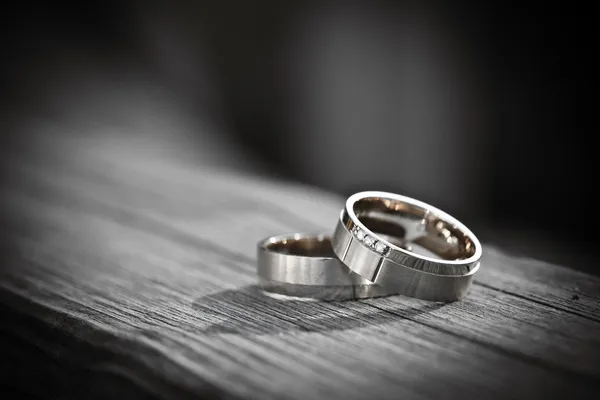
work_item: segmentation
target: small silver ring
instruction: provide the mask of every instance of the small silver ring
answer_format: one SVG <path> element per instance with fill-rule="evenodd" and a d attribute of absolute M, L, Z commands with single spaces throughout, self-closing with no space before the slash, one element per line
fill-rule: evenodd
<path fill-rule="evenodd" d="M 385 192 L 360 192 L 349 197 L 339 219 L 332 239 L 333 249 L 338 258 L 353 271 L 370 281 L 379 285 L 392 288 L 401 294 L 436 301 L 454 301 L 467 295 L 473 278 L 479 267 L 482 250 L 479 241 L 469 229 L 450 215 L 426 203 L 407 197 Z"/>
<path fill-rule="evenodd" d="M 269 237 L 259 242 L 257 248 L 257 271 L 263 290 L 270 295 L 281 295 L 290 298 L 295 298 L 319 300 L 348 300 L 377 297 L 394 294 L 393 289 L 389 288 L 384 289 L 353 272 L 338 259 L 333 252 L 330 236 L 323 234 L 307 234 L 294 233 Z"/>

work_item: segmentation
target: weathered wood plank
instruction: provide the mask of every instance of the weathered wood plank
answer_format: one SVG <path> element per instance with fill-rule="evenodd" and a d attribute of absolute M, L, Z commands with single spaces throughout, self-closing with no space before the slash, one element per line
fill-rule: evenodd
<path fill-rule="evenodd" d="M 600 336 L 600 278 L 532 260 L 516 259 L 488 246 L 472 293 L 466 300 L 450 304 L 430 303 L 400 296 L 352 302 L 323 303 L 275 300 L 261 295 L 255 275 L 255 243 L 264 236 L 285 231 L 328 231 L 335 221 L 343 200 L 311 189 L 203 169 L 170 161 L 82 150 L 63 159 L 35 158 L 11 161 L 11 175 L 0 192 L 0 201 L 6 212 L 2 214 L 0 292 L 3 319 L 12 323 L 2 330 L 10 341 L 20 341 L 33 355 L 54 377 L 60 388 L 74 386 L 69 377 L 75 374 L 88 390 L 75 388 L 73 393 L 108 397 L 106 385 L 139 397 L 148 395 L 163 398 L 217 395 L 246 398 L 404 398 L 461 397 L 515 398 L 563 395 L 588 397 L 598 389 Z"/>

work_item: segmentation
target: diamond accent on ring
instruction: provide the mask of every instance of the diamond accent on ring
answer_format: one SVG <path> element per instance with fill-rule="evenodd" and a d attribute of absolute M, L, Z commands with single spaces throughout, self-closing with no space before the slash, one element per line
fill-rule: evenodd
<path fill-rule="evenodd" d="M 351 230 L 351 232 L 355 238 L 362 242 L 366 246 L 371 249 L 385 256 L 389 250 L 389 247 L 383 243 L 376 240 L 372 237 L 366 234 L 363 230 L 356 226 Z"/>
<path fill-rule="evenodd" d="M 362 241 L 365 237 L 365 234 L 361 229 L 357 228 L 355 234 L 356 238 Z"/>
<path fill-rule="evenodd" d="M 380 242 L 377 242 L 375 245 L 375 250 L 380 253 L 384 253 L 387 249 L 387 247 L 384 243 Z"/>

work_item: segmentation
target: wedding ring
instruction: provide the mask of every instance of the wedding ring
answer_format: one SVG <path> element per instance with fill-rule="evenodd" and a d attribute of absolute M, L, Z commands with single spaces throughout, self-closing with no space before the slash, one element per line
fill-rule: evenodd
<path fill-rule="evenodd" d="M 347 300 L 376 297 L 394 294 L 393 289 L 380 287 L 348 269 L 345 265 L 336 258 L 331 245 L 331 237 L 322 234 L 318 235 L 299 234 L 295 233 L 270 237 L 258 243 L 257 250 L 257 270 L 263 290 L 269 295 L 284 296 L 290 298 L 295 298 L 321 300 Z"/>
<path fill-rule="evenodd" d="M 432 206 L 412 198 L 384 192 L 360 192 L 349 197 L 338 221 L 332 240 L 333 250 L 340 260 L 353 271 L 372 282 L 404 295 L 435 301 L 454 301 L 467 295 L 474 275 L 479 267 L 482 250 L 479 241 L 469 229 L 450 215 Z"/>

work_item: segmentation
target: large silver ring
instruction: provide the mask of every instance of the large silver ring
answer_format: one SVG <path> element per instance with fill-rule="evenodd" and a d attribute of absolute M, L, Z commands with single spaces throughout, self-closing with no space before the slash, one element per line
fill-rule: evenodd
<path fill-rule="evenodd" d="M 464 297 L 468 292 L 474 275 L 479 268 L 482 251 L 479 241 L 469 229 L 450 215 L 432 206 L 412 198 L 384 192 L 360 192 L 349 197 L 341 214 L 332 238 L 333 250 L 340 260 L 353 271 L 375 284 L 392 289 L 398 293 L 423 299 L 438 301 L 453 301 Z"/>
<path fill-rule="evenodd" d="M 393 289 L 380 287 L 348 269 L 334 254 L 331 245 L 331 237 L 323 234 L 316 235 L 293 233 L 266 238 L 257 244 L 257 270 L 261 285 L 266 294 L 277 297 L 283 296 L 288 299 L 339 300 L 349 300 L 376 297 L 394 294 Z"/>

